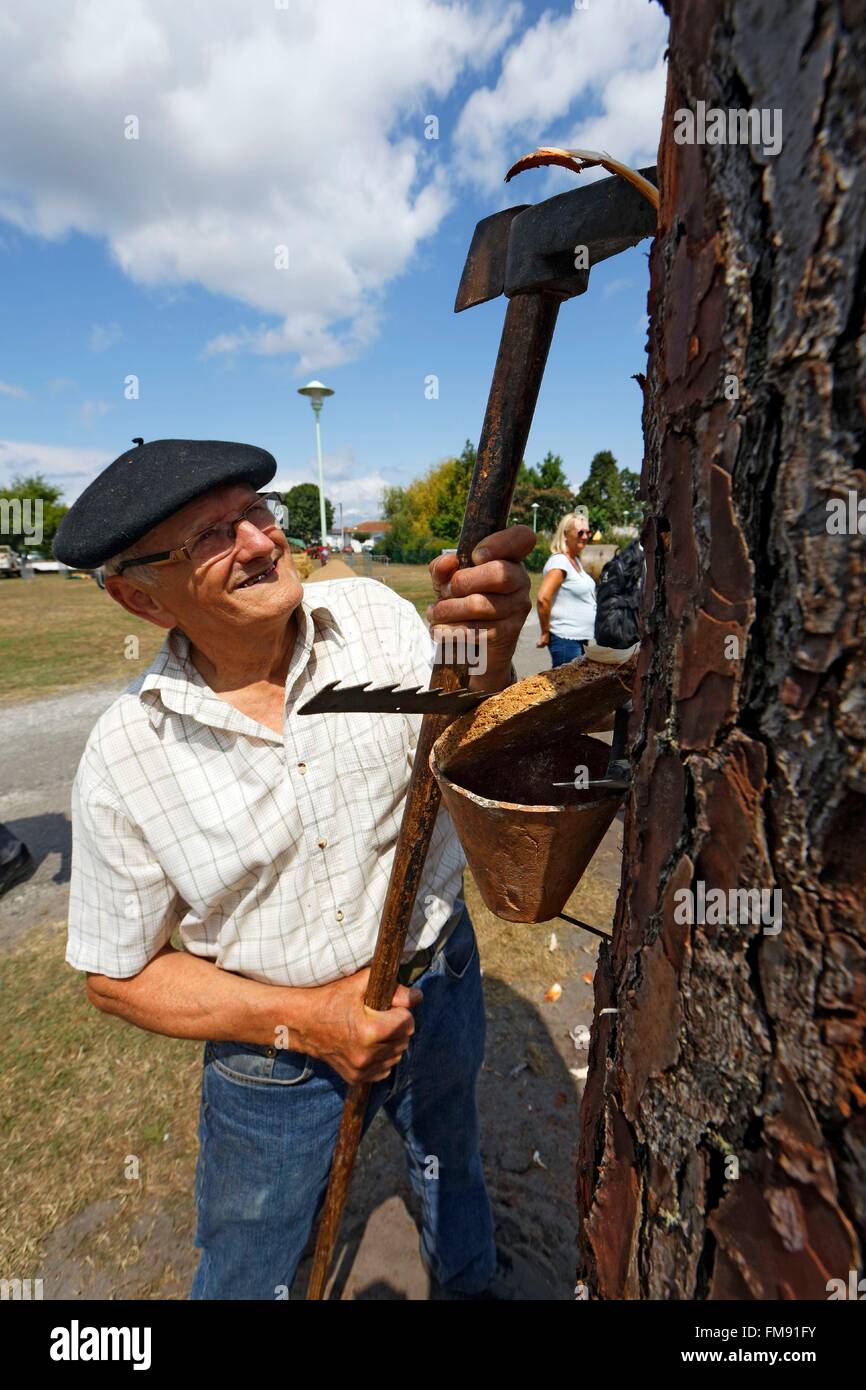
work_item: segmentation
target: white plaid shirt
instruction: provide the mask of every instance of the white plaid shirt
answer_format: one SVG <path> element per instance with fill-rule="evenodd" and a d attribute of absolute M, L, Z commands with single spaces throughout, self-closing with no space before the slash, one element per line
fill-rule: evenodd
<path fill-rule="evenodd" d="M 434 644 L 415 608 L 375 579 L 318 582 L 297 608 L 298 633 L 286 680 L 286 719 L 282 736 L 215 696 L 188 658 L 189 640 L 174 628 L 152 664 L 101 717 L 89 737 L 72 789 L 73 839 L 67 962 L 75 968 L 121 979 L 138 973 L 179 927 L 185 949 L 239 975 L 282 985 L 309 986 L 331 982 L 369 964 L 375 947 L 421 716 L 354 714 L 297 715 L 294 711 L 329 681 L 428 685 Z M 440 807 L 410 927 L 404 959 L 435 940 L 443 925 L 461 912 L 464 857 L 447 812 Z"/>

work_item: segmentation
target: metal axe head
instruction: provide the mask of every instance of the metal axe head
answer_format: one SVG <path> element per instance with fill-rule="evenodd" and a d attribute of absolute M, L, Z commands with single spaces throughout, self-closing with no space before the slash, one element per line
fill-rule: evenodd
<path fill-rule="evenodd" d="M 456 313 L 504 294 L 510 297 L 518 293 L 547 292 L 566 298 L 586 292 L 590 267 L 653 234 L 657 223 L 654 209 L 630 183 L 613 176 L 534 204 L 509 208 L 481 220 L 476 226 L 455 302 Z M 638 171 L 651 182 L 657 183 L 655 165 Z"/>
<path fill-rule="evenodd" d="M 477 223 L 464 267 L 455 302 L 455 313 L 499 296 L 503 292 L 508 245 L 512 222 L 515 217 L 527 209 L 530 205 L 518 205 L 488 216 Z"/>

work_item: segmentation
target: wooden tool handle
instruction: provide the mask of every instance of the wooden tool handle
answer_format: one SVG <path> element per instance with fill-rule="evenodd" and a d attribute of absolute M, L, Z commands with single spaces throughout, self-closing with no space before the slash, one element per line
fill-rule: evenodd
<path fill-rule="evenodd" d="M 522 460 L 560 304 L 558 297 L 535 294 L 518 296 L 509 301 L 458 547 L 459 567 L 470 567 L 472 551 L 485 536 L 506 526 L 517 475 Z M 440 792 L 429 766 L 429 756 L 436 739 L 450 721 L 448 716 L 427 715 L 423 718 L 380 925 L 365 1002 L 371 1009 L 386 1010 L 391 1006 L 405 941 L 440 801 Z M 307 1300 L 322 1299 L 364 1119 L 370 1086 L 356 1083 L 347 1094 L 319 1228 Z M 454 689 L 466 684 L 466 669 L 442 663 L 433 667 L 430 687 Z"/>

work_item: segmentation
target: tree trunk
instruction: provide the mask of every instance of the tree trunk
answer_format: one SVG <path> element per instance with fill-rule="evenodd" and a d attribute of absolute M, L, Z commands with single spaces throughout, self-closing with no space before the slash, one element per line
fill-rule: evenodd
<path fill-rule="evenodd" d="M 612 947 L 600 958 L 578 1170 L 582 1295 L 610 1299 L 828 1298 L 828 1279 L 866 1273 L 866 1083 L 863 1044 L 866 872 L 866 540 L 828 530 L 828 501 L 866 499 L 866 378 L 864 218 L 866 199 L 866 3 L 862 0 L 667 0 L 671 23 L 669 81 L 659 163 L 662 208 L 651 254 L 650 354 L 644 401 L 647 585 L 634 717 L 633 792 L 627 809 L 623 874 Z M 775 156 L 754 145 L 675 143 L 675 111 L 708 107 L 782 110 L 783 145 Z M 713 889 L 780 890 L 782 924 L 746 921 L 741 899 L 723 920 L 708 904 L 704 922 L 683 920 L 701 885 Z"/>

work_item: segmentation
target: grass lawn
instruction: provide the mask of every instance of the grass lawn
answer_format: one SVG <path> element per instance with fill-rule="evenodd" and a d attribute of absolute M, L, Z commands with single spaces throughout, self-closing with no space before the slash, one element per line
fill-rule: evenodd
<path fill-rule="evenodd" d="M 195 1263 L 193 1201 L 202 1044 L 147 1033 L 95 1010 L 86 997 L 84 976 L 64 964 L 66 923 L 52 922 L 35 928 L 0 955 L 0 992 L 6 1003 L 0 1050 L 0 1265 L 6 1277 L 44 1278 L 45 1298 L 186 1299 Z M 485 908 L 468 871 L 464 892 L 476 928 L 484 969 L 488 1016 L 495 1034 L 488 1044 L 487 1126 L 493 1136 L 513 1117 L 498 1112 L 501 1077 L 523 1053 L 528 1019 L 545 1047 L 526 1047 L 533 1072 L 542 1065 L 550 1080 L 544 1113 L 561 1104 L 563 1076 L 552 1064 L 548 1029 L 562 1036 L 576 1017 L 571 994 L 589 993 L 579 976 L 594 965 L 594 943 L 563 922 L 528 925 L 501 921 Z M 568 905 L 570 910 L 605 926 L 610 921 L 616 892 L 609 877 L 587 875 Z M 557 975 L 570 991 L 567 1008 L 541 1004 L 543 992 Z M 564 1153 L 567 1195 L 560 1210 L 570 1210 L 573 1180 L 570 1157 Z M 555 964 L 547 943 L 554 927 L 560 942 Z M 364 1182 L 363 1152 L 355 1184 Z M 518 994 L 534 1002 L 530 1014 Z"/>
<path fill-rule="evenodd" d="M 157 1296 L 184 1297 L 184 1286 L 169 1267 L 147 1272 L 140 1263 L 138 1229 L 155 1206 L 186 1228 L 181 1247 L 191 1246 L 191 1191 L 196 1151 L 197 1094 L 202 1045 L 147 1034 L 97 1012 L 86 998 L 83 976 L 64 965 L 65 922 L 34 929 L 12 950 L 0 956 L 0 984 L 6 1004 L 0 1080 L 1 1186 L 5 1216 L 0 1226 L 0 1263 L 21 1278 L 46 1276 L 46 1297 L 57 1296 L 56 1278 L 65 1258 L 61 1249 L 46 1258 L 43 1241 L 72 1218 L 88 1210 L 100 1219 L 91 1234 L 79 1230 L 75 1257 L 91 1267 L 105 1264 L 110 1272 L 104 1297 Z"/>
<path fill-rule="evenodd" d="M 40 575 L 29 581 L 0 581 L 0 705 L 95 685 L 125 685 L 150 663 L 165 635 L 150 624 L 133 619 L 91 580 L 70 580 L 58 575 Z M 375 565 L 372 573 L 414 604 L 422 617 L 432 598 L 429 573 L 425 565 Z M 541 575 L 531 575 L 533 598 L 537 591 Z M 137 639 L 137 652 L 129 639 Z"/>
<path fill-rule="evenodd" d="M 428 569 L 426 565 L 391 564 L 384 565 L 374 562 L 373 577 L 381 579 L 402 596 L 412 602 L 423 617 L 433 597 Z M 531 593 L 534 602 L 542 577 L 540 573 L 534 573 L 530 575 Z"/>
<path fill-rule="evenodd" d="M 89 580 L 73 580 L 49 573 L 27 581 L 3 581 L 0 585 L 0 703 L 5 704 L 87 686 L 129 683 L 148 664 L 160 646 L 165 635 L 153 626 L 136 620 Z M 138 639 L 138 656 L 131 659 L 124 653 L 130 649 L 129 637 Z"/>

